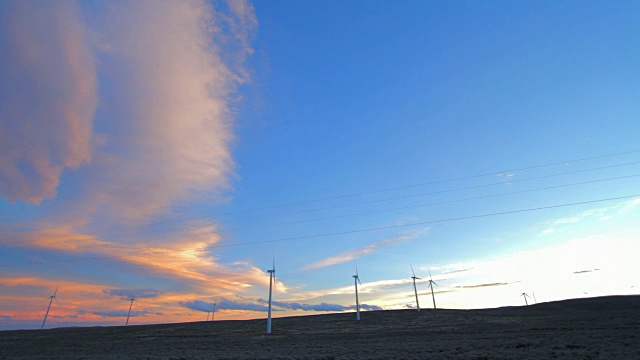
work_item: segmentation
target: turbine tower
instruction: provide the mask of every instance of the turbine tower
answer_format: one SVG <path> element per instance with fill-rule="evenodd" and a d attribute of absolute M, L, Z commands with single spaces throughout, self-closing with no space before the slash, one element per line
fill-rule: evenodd
<path fill-rule="evenodd" d="M 130 305 L 126 321 L 125 326 L 128 326 L 129 319 L 132 307 L 133 301 L 135 300 L 133 296 L 132 298 L 128 299 L 130 300 Z"/>
<path fill-rule="evenodd" d="M 524 292 L 520 295 L 524 298 L 525 302 L 525 305 L 528 306 L 528 303 L 527 298 L 530 296 Z"/>
<path fill-rule="evenodd" d="M 55 288 L 57 289 L 53 292 L 55 293 L 48 298 L 50 298 L 50 302 L 46 311 L 45 315 L 41 328 L 41 330 L 43 330 L 52 304 L 52 301 L 55 299 L 57 303 L 57 299 L 56 296 L 58 289 L 58 287 Z"/>
<path fill-rule="evenodd" d="M 416 301 L 417 311 L 420 311 L 419 301 L 417 291 L 416 284 L 416 280 L 420 280 L 420 278 L 416 277 L 413 269 L 411 263 L 410 265 L 413 276 L 411 277 L 413 280 L 413 284 Z"/>
<path fill-rule="evenodd" d="M 211 321 L 214 321 L 216 307 L 216 303 L 213 303 L 212 312 Z"/>
<path fill-rule="evenodd" d="M 359 278 L 357 267 L 357 262 L 356 265 L 356 273 L 357 274 L 353 275 L 355 288 L 356 306 L 357 314 L 357 320 L 360 320 L 360 306 L 358 296 L 358 284 L 359 282 L 362 287 L 362 285 Z"/>
<path fill-rule="evenodd" d="M 272 318 L 271 314 L 272 308 L 272 290 L 275 280 L 275 259 L 273 259 L 272 269 L 266 271 L 270 274 L 269 289 L 268 314 L 267 325 L 267 333 L 271 333 L 272 323 Z"/>
<path fill-rule="evenodd" d="M 431 290 L 432 298 L 433 302 L 433 306 L 434 310 L 436 309 L 436 305 L 434 293 L 433 287 L 434 283 L 437 287 L 438 284 L 436 282 L 432 280 L 432 276 L 429 268 L 429 273 L 430 277 L 429 282 L 429 286 Z"/>

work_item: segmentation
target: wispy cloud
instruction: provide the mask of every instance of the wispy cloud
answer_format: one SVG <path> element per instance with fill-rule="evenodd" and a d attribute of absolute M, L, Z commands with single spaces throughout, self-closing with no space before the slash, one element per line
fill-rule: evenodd
<path fill-rule="evenodd" d="M 90 311 L 82 309 L 79 309 L 78 312 L 79 315 L 83 315 L 88 313 L 94 315 L 105 317 L 112 317 L 121 318 L 129 316 L 132 317 L 137 317 L 149 315 L 157 315 L 159 316 L 164 314 L 161 312 L 157 312 L 145 310 L 133 310 L 129 313 L 128 309 L 121 310 L 99 311 Z"/>
<path fill-rule="evenodd" d="M 362 248 L 346 252 L 317 261 L 302 268 L 302 270 L 314 270 L 339 264 L 351 261 L 359 257 L 370 254 L 402 242 L 407 241 L 426 234 L 427 230 L 423 230 L 409 235 L 403 235 L 370 244 Z"/>
<path fill-rule="evenodd" d="M 137 299 L 144 298 L 154 298 L 158 297 L 161 293 L 161 291 L 154 289 L 109 289 L 102 291 L 109 296 L 118 296 L 124 299 L 128 299 L 133 298 Z"/>
<path fill-rule="evenodd" d="M 613 205 L 590 209 L 579 212 L 573 215 L 560 218 L 547 223 L 542 233 L 546 235 L 555 233 L 563 226 L 580 223 L 586 220 L 593 219 L 597 219 L 601 221 L 611 220 L 617 215 L 626 213 L 633 210 L 636 206 L 640 205 L 640 200 L 638 199 L 623 201 Z"/>
<path fill-rule="evenodd" d="M 479 288 L 488 287 L 503 286 L 511 284 L 510 282 L 500 282 L 496 283 L 481 284 L 475 285 L 467 285 L 458 286 L 456 287 L 466 289 Z"/>
<path fill-rule="evenodd" d="M 586 270 L 574 271 L 573 274 L 582 274 L 589 273 L 594 271 L 598 271 L 601 269 L 588 269 L 590 270 Z"/>

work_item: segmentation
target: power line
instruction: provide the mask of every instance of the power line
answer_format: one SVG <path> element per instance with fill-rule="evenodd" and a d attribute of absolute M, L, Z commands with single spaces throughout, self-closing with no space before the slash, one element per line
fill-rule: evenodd
<path fill-rule="evenodd" d="M 518 171 L 530 170 L 564 164 L 568 164 L 617 156 L 630 154 L 640 152 L 640 149 L 589 157 L 548 163 L 544 164 L 512 169 L 459 177 L 402 186 L 355 193 L 315 199 L 283 204 L 273 205 L 262 207 L 221 213 L 204 216 L 186 218 L 163 221 L 146 224 L 111 228 L 93 231 L 93 234 L 140 227 L 165 224 L 207 218 L 214 216 L 219 216 L 251 212 L 316 202 L 342 198 L 352 197 L 415 187 L 445 183 L 502 174 Z"/>
<path fill-rule="evenodd" d="M 400 207 L 363 212 L 325 217 L 286 222 L 248 227 L 239 227 L 227 229 L 227 231 L 246 230 L 269 227 L 326 220 L 385 212 L 415 208 L 433 205 L 439 205 L 458 202 L 484 199 L 488 198 L 512 195 L 560 188 L 610 181 L 640 176 L 640 173 L 631 175 L 595 180 L 537 188 L 504 193 L 450 200 L 422 204 Z M 152 232 L 174 230 L 199 227 L 195 225 L 187 226 L 164 229 L 160 229 Z M 183 238 L 191 235 L 170 235 L 165 237 L 154 238 L 154 240 L 177 238 Z M 118 236 L 118 237 L 148 234 L 153 231 L 148 231 Z M 142 241 L 135 241 L 126 243 L 130 244 L 140 243 Z M 194 234 L 190 236 L 203 235 L 201 234 Z M 214 226 L 215 223 L 208 223 Z M 103 240 L 114 239 L 108 238 Z"/>
<path fill-rule="evenodd" d="M 521 179 L 516 179 L 500 182 L 463 187 L 410 195 L 346 204 L 337 205 L 333 206 L 282 213 L 242 219 L 224 220 L 211 222 L 207 222 L 207 225 L 217 225 L 245 221 L 259 220 L 277 217 L 285 215 L 291 215 L 321 211 L 330 210 L 354 206 L 371 204 L 431 195 L 441 194 L 458 191 L 476 189 L 486 187 L 516 183 L 574 174 L 613 168 L 639 164 L 640 160 L 635 162 L 612 165 L 566 172 L 545 175 Z M 203 225 L 188 225 L 163 229 L 147 230 L 135 233 L 121 234 L 108 237 L 106 240 L 116 238 L 148 234 L 146 233 L 161 232 L 171 230 L 194 228 Z"/>
<path fill-rule="evenodd" d="M 405 199 L 424 196 L 441 194 L 458 191 L 476 189 L 486 187 L 516 183 L 542 179 L 560 176 L 587 172 L 631 165 L 640 164 L 640 161 L 628 163 L 608 166 L 574 171 L 540 176 L 528 178 L 511 180 L 500 182 L 478 185 L 457 188 L 430 192 L 376 200 L 338 205 L 328 207 L 311 209 L 272 215 L 268 215 L 257 217 L 241 219 L 222 221 L 216 221 L 217 224 L 252 220 L 256 220 L 275 217 L 285 215 L 299 214 L 304 213 L 329 210 L 360 205 L 366 205 L 376 203 Z"/>
<path fill-rule="evenodd" d="M 301 220 L 283 223 L 272 224 L 250 227 L 246 227 L 226 229 L 231 231 L 236 230 L 245 230 L 284 225 L 289 225 L 293 224 L 324 220 L 363 215 L 399 210 L 403 210 L 434 205 L 439 205 L 458 202 L 483 199 L 504 196 L 547 190 L 582 185 L 589 184 L 635 177 L 639 177 L 640 174 L 631 175 L 611 178 L 588 181 L 576 183 L 559 185 L 540 188 L 517 191 L 498 194 L 494 194 L 482 196 L 451 200 L 401 207 L 364 212 L 327 217 Z"/>
<path fill-rule="evenodd" d="M 459 221 L 512 214 L 544 210 L 565 207 L 581 205 L 639 197 L 640 194 L 630 195 L 601 199 L 570 203 L 523 209 L 459 217 L 405 224 L 361 229 L 293 237 L 239 243 L 223 244 L 215 244 L 207 246 L 207 248 L 218 248 L 244 246 L 251 245 L 309 239 L 366 232 L 403 228 L 455 221 Z M 37 265 L 98 260 L 122 258 L 128 256 L 160 253 L 181 252 L 199 250 L 203 249 L 189 248 L 184 249 L 169 249 L 151 252 L 147 251 L 133 252 L 128 254 L 65 260 L 58 260 L 37 262 L 23 263 L 5 264 L 6 267 L 15 266 Z"/>
<path fill-rule="evenodd" d="M 215 245 L 209 246 L 216 248 L 259 244 L 286 241 L 314 238 L 357 233 L 392 229 L 447 222 L 480 218 L 535 211 L 564 207 L 588 204 L 593 203 L 617 200 L 626 199 L 640 196 L 640 194 L 631 195 L 611 198 L 594 200 L 572 203 L 555 205 L 517 210 L 468 216 L 421 222 L 408 224 L 379 227 L 322 234 L 269 240 L 231 244 Z"/>

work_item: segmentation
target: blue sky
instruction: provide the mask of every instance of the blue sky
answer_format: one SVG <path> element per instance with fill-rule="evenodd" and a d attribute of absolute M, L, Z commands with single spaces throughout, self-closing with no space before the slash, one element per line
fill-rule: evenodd
<path fill-rule="evenodd" d="M 638 250 L 640 94 L 640 6 L 635 2 L 525 2 L 323 1 L 189 2 L 159 5 L 148 2 L 7 2 L 0 7 L 0 49 L 9 56 L 0 64 L 0 74 L 7 79 L 0 93 L 0 208 L 1 212 L 0 329 L 39 327 L 50 293 L 60 284 L 58 307 L 53 306 L 49 326 L 96 324 L 121 325 L 127 296 L 139 296 L 132 324 L 203 320 L 207 304 L 219 303 L 217 319 L 262 318 L 269 279 L 266 272 L 275 256 L 278 281 L 278 316 L 352 309 L 355 260 L 364 286 L 361 301 L 373 309 L 414 307 L 409 263 L 424 280 L 432 271 L 440 307 L 469 308 L 521 305 L 521 292 L 535 293 L 538 302 L 585 296 L 638 293 L 632 274 L 640 269 L 632 257 Z M 429 302 L 425 280 L 418 282 L 422 306 Z M 614 278 L 599 289 L 591 284 Z"/>

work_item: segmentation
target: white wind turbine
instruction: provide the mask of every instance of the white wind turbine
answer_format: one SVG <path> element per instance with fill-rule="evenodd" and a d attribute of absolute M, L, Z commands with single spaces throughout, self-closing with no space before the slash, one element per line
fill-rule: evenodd
<path fill-rule="evenodd" d="M 434 293 L 433 287 L 434 283 L 437 287 L 438 284 L 434 281 L 432 280 L 432 276 L 429 268 L 429 276 L 430 274 L 429 284 L 428 286 L 430 287 L 432 296 L 434 310 L 436 309 L 436 305 Z"/>
<path fill-rule="evenodd" d="M 134 303 L 135 298 L 132 296 L 133 297 L 129 299 L 130 301 L 130 305 L 126 321 L 125 326 L 128 326 L 128 324 L 132 307 L 133 301 Z"/>
<path fill-rule="evenodd" d="M 360 306 L 358 296 L 358 284 L 359 282 L 362 287 L 362 285 L 359 278 L 357 266 L 357 262 L 356 265 L 356 273 L 357 274 L 353 275 L 355 288 L 356 306 L 357 314 L 357 320 L 360 320 Z"/>
<path fill-rule="evenodd" d="M 275 282 L 275 257 L 273 260 L 272 269 L 267 271 L 270 275 L 269 295 L 268 308 L 267 330 L 267 333 L 271 333 L 272 323 L 272 318 L 271 314 L 272 308 L 272 289 Z"/>
<path fill-rule="evenodd" d="M 43 330 L 49 313 L 52 303 L 53 300 L 55 299 L 57 303 L 57 299 L 56 296 L 58 289 L 58 287 L 55 288 L 57 289 L 53 292 L 55 293 L 49 297 L 50 299 L 50 301 L 41 327 L 41 330 Z"/>
<path fill-rule="evenodd" d="M 523 297 L 525 301 L 525 305 L 528 306 L 528 303 L 527 298 L 530 296 L 524 292 L 519 296 L 522 296 Z"/>
<path fill-rule="evenodd" d="M 416 285 L 416 280 L 420 280 L 421 279 L 415 276 L 414 268 L 413 270 L 411 263 L 410 265 L 413 276 L 411 277 L 413 280 L 413 284 L 415 295 L 416 301 L 417 311 L 421 311 L 420 310 L 418 295 Z"/>

